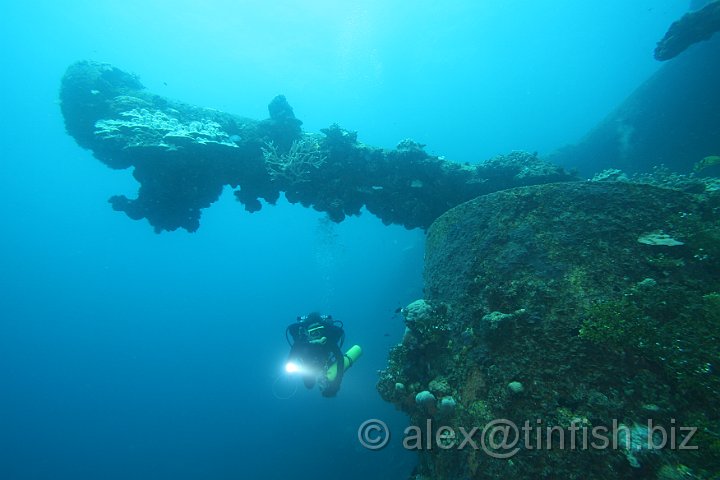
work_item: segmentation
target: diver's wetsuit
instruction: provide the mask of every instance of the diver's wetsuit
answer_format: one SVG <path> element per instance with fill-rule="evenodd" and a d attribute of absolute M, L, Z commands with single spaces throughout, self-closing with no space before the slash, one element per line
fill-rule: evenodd
<path fill-rule="evenodd" d="M 344 371 L 344 356 L 341 351 L 344 338 L 344 332 L 341 322 L 335 321 L 329 316 L 312 313 L 287 327 L 286 335 L 291 346 L 289 358 L 298 361 L 308 368 L 308 372 L 303 374 L 303 380 L 306 387 L 311 388 L 315 385 L 318 375 L 325 372 L 328 366 L 337 363 L 337 374 L 334 380 L 326 382 L 322 391 L 322 395 L 328 397 L 336 395 L 340 387 Z"/>

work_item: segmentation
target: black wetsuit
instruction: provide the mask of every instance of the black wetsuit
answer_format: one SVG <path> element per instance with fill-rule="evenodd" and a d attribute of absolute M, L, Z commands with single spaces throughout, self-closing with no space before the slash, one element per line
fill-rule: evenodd
<path fill-rule="evenodd" d="M 286 334 L 291 345 L 289 359 L 301 362 L 307 368 L 308 372 L 303 373 L 303 380 L 307 388 L 313 388 L 320 373 L 324 373 L 330 365 L 337 362 L 337 374 L 334 380 L 326 382 L 322 391 L 323 396 L 334 396 L 339 389 L 344 372 L 344 356 L 341 351 L 342 344 L 344 340 L 344 332 L 341 322 L 335 321 L 330 317 L 317 314 L 310 314 L 287 327 Z"/>

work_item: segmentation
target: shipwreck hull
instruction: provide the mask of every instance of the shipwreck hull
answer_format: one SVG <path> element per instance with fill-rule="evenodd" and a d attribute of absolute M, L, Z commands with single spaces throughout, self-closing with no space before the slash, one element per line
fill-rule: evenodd
<path fill-rule="evenodd" d="M 548 156 L 549 161 L 562 165 L 575 167 L 584 175 L 590 177 L 593 173 L 609 168 L 616 168 L 630 173 L 647 172 L 657 165 L 664 165 L 674 171 L 686 173 L 692 171 L 694 165 L 706 156 L 720 154 L 720 91 L 717 86 L 717 79 L 720 74 L 720 38 L 714 38 L 710 41 L 697 44 L 663 66 L 576 144 L 563 148 Z"/>

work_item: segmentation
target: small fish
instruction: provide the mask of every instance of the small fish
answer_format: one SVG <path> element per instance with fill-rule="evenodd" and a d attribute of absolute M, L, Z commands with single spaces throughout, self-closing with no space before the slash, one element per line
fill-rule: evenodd
<path fill-rule="evenodd" d="M 720 156 L 716 155 L 711 155 L 705 157 L 694 165 L 693 170 L 697 172 L 709 167 L 720 165 Z"/>

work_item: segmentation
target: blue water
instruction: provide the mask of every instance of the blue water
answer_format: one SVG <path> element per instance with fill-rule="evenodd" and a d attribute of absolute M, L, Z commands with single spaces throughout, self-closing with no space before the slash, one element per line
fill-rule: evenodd
<path fill-rule="evenodd" d="M 569 0 L 417 1 L 95 1 L 4 2 L 0 9 L 1 65 L 0 170 L 0 479 L 327 479 L 408 478 L 416 459 L 396 442 L 378 453 L 362 449 L 356 438 L 356 428 L 365 418 L 383 418 L 399 434 L 407 420 L 381 401 L 375 390 L 376 371 L 385 365 L 388 348 L 400 340 L 404 328 L 394 309 L 422 296 L 423 233 L 385 226 L 368 213 L 335 226 L 318 213 L 285 203 L 248 215 L 228 192 L 203 215 L 200 231 L 154 234 L 150 227 L 111 210 L 106 198 L 117 193 L 133 197 L 137 186 L 128 171 L 110 171 L 66 135 L 56 98 L 65 67 L 82 58 L 105 61 L 138 74 L 151 92 L 255 118 L 266 118 L 266 105 L 276 94 L 284 93 L 309 132 L 336 122 L 359 133 L 360 141 L 389 149 L 407 136 L 428 145 L 428 152 L 471 163 L 518 148 L 544 153 L 577 140 L 659 66 L 651 57 L 655 42 L 688 5 L 674 0 L 612 0 L 592 3 Z M 273 388 L 287 353 L 283 330 L 296 316 L 312 310 L 324 311 L 345 322 L 349 343 L 361 343 L 366 353 L 348 374 L 337 398 L 327 399 L 302 387 L 291 399 L 277 399 Z"/>

